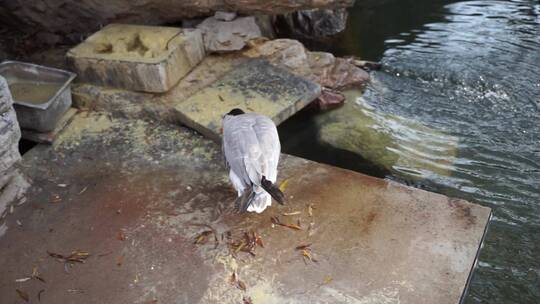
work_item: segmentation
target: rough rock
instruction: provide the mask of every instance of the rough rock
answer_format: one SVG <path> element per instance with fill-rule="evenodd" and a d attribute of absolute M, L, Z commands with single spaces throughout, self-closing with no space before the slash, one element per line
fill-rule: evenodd
<path fill-rule="evenodd" d="M 246 17 L 238 18 L 232 21 L 223 21 L 219 20 L 214 17 L 209 17 L 197 26 L 198 29 L 202 30 L 205 48 L 207 52 L 225 52 L 241 50 L 246 46 L 247 41 L 263 36 L 262 35 L 261 31 L 254 17 Z"/>
<path fill-rule="evenodd" d="M 231 21 L 235 19 L 237 15 L 235 12 L 228 12 L 222 11 L 218 11 L 214 14 L 214 18 L 221 21 Z"/>
<path fill-rule="evenodd" d="M 277 39 L 273 40 L 263 40 L 244 53 L 244 55 L 254 58 L 261 57 L 267 60 L 272 64 L 286 69 L 295 74 L 300 76 L 307 77 L 311 76 L 312 72 L 309 63 L 306 49 L 304 47 L 301 43 L 295 40 L 287 39 Z"/>
<path fill-rule="evenodd" d="M 337 91 L 331 90 L 327 88 L 323 88 L 319 97 L 312 103 L 317 109 L 321 111 L 325 111 L 337 108 L 341 106 L 345 103 L 345 95 Z"/>
<path fill-rule="evenodd" d="M 18 148 L 18 144 L 21 136 L 21 132 L 17 120 L 16 114 L 13 108 L 13 102 L 6 79 L 0 76 L 0 218 L 4 214 L 10 204 L 16 200 L 20 199 L 28 186 L 23 177 L 18 172 L 14 166 L 21 158 Z"/>
<path fill-rule="evenodd" d="M 274 1 L 260 0 L 239 0 L 235 1 L 221 0 L 198 1 L 184 0 L 171 1 L 167 0 L 141 0 L 137 1 L 123 0 L 110 1 L 102 0 L 11 0 L 2 2 L 0 9 L 0 28 L 6 27 L 32 33 L 43 31 L 54 33 L 64 36 L 74 33 L 79 34 L 86 34 L 94 32 L 104 25 L 112 23 L 160 24 L 177 22 L 181 19 L 212 15 L 216 11 L 230 11 L 245 15 L 256 14 L 267 14 L 271 15 L 287 13 L 301 9 L 349 7 L 353 5 L 354 0 L 278 0 Z"/>
<path fill-rule="evenodd" d="M 309 40 L 322 41 L 339 33 L 345 30 L 346 27 L 348 14 L 345 8 L 335 9 L 320 9 L 304 10 L 282 15 L 276 16 L 274 20 L 274 24 L 276 32 L 279 36 L 288 37 L 303 40 Z"/>
<path fill-rule="evenodd" d="M 308 60 L 314 76 L 314 80 L 322 86 L 338 90 L 364 86 L 368 82 L 370 78 L 368 73 L 362 69 L 357 67 L 346 59 L 334 57 L 332 54 L 323 52 L 308 52 Z"/>
<path fill-rule="evenodd" d="M 266 59 L 274 65 L 281 66 L 298 75 L 306 77 L 318 83 L 322 86 L 337 90 L 352 88 L 361 88 L 368 82 L 370 78 L 368 73 L 350 62 L 346 59 L 341 58 L 337 58 L 332 54 L 324 52 L 313 52 L 307 51 L 301 43 L 295 40 L 287 39 L 277 39 L 266 41 L 253 46 L 253 48 L 245 52 L 245 55 L 251 57 L 261 57 Z"/>

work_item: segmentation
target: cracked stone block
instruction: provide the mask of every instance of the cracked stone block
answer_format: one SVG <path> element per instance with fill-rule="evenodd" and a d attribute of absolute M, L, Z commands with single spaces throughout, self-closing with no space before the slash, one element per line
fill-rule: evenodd
<path fill-rule="evenodd" d="M 137 91 L 159 93 L 166 92 L 175 85 L 199 63 L 205 56 L 204 46 L 201 31 L 197 29 L 185 29 L 169 27 L 112 24 L 105 27 L 68 52 L 67 56 L 69 61 L 77 72 L 79 81 L 98 85 Z"/>
<path fill-rule="evenodd" d="M 240 108 L 247 112 L 254 112 L 268 116 L 277 124 L 282 122 L 304 107 L 320 95 L 321 89 L 319 85 L 311 81 L 293 74 L 283 69 L 273 66 L 268 61 L 257 59 L 251 59 L 232 70 L 216 81 L 185 100 L 178 102 L 175 108 L 182 122 L 206 136 L 216 141 L 220 140 L 220 131 L 223 115 L 235 108 Z"/>

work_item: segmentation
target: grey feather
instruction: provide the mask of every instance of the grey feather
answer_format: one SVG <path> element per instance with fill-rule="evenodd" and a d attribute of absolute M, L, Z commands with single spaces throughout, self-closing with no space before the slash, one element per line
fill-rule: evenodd
<path fill-rule="evenodd" d="M 273 183 L 277 180 L 277 168 L 281 149 L 277 130 L 275 125 L 268 117 L 252 113 L 233 116 L 226 114 L 223 124 L 223 149 L 227 164 L 235 176 L 233 184 L 241 196 L 243 190 L 247 191 L 249 189 L 257 193 L 261 194 L 265 191 L 260 187 L 262 178 L 264 176 Z M 262 197 L 259 201 L 264 201 L 265 197 Z"/>

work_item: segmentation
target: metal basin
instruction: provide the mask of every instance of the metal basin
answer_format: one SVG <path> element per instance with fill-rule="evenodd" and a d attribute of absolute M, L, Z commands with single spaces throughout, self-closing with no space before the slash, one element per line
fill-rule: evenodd
<path fill-rule="evenodd" d="M 68 110 L 72 103 L 70 85 L 76 74 L 67 71 L 26 63 L 14 61 L 5 61 L 0 64 L 0 75 L 4 77 L 7 81 L 14 101 L 14 105 L 19 123 L 22 128 L 35 130 L 41 132 L 47 132 L 52 131 L 63 114 Z"/>

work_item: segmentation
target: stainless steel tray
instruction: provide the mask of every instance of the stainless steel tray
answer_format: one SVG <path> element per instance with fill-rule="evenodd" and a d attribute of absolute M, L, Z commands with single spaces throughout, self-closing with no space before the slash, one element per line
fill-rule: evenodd
<path fill-rule="evenodd" d="M 71 105 L 71 90 L 70 85 L 76 74 L 66 71 L 23 62 L 11 61 L 5 61 L 0 64 L 0 75 L 4 77 L 7 81 L 13 96 L 15 110 L 16 110 L 19 123 L 22 128 L 31 129 L 41 132 L 47 132 L 54 129 L 58 121 Z M 22 94 L 17 94 L 17 89 L 24 85 L 26 94 L 26 89 L 35 91 L 38 95 Z M 31 98 L 35 100 L 23 100 L 26 98 Z"/>

